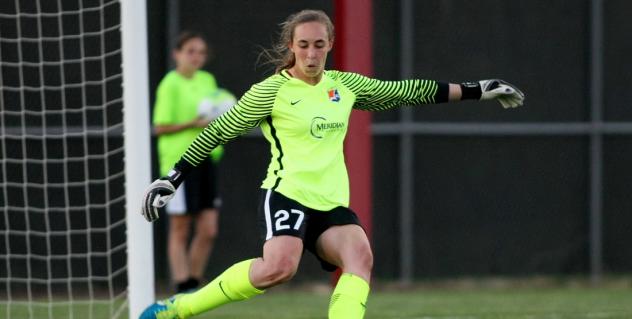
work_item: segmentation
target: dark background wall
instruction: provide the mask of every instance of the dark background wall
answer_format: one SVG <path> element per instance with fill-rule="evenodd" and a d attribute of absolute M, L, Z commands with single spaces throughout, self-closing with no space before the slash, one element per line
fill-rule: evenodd
<path fill-rule="evenodd" d="M 588 272 L 588 181 L 589 149 L 588 136 L 425 136 L 415 136 L 415 274 L 417 278 L 474 275 L 578 274 Z M 414 76 L 456 82 L 493 77 L 508 79 L 527 91 L 526 106 L 507 112 L 495 103 L 465 103 L 415 108 L 414 119 L 421 122 L 583 122 L 589 120 L 590 1 L 494 1 L 435 0 L 414 2 Z M 180 3 L 180 27 L 204 32 L 212 44 L 214 57 L 206 68 L 215 74 L 221 85 L 240 95 L 270 71 L 255 64 L 261 46 L 268 47 L 276 37 L 278 26 L 289 14 L 303 8 L 321 8 L 333 16 L 333 1 L 241 1 L 238 10 L 231 1 L 186 1 Z M 233 262 L 259 254 L 261 245 L 255 221 L 260 182 L 269 158 L 268 146 L 261 137 L 244 137 L 229 144 L 221 167 L 220 184 L 225 202 L 217 248 L 210 262 L 209 275 L 215 275 Z M 381 278 L 397 278 L 399 269 L 398 232 L 399 188 L 398 157 L 399 139 L 395 136 L 374 136 L 374 224 L 375 274 Z M 623 272 L 632 270 L 632 256 L 624 247 L 632 238 L 628 230 L 632 220 L 629 214 L 632 204 L 625 191 L 631 176 L 626 164 L 632 155 L 629 136 L 605 137 L 604 152 L 604 262 L 606 271 Z M 631 12 L 632 4 L 622 0 L 605 0 L 605 120 L 618 122 L 632 119 L 629 57 L 632 52 L 632 43 L 624 30 L 632 29 L 624 12 Z M 375 76 L 384 79 L 399 79 L 399 55 L 400 9 L 398 1 L 375 0 L 374 4 L 374 38 Z M 168 17 L 165 1 L 149 1 L 150 78 L 152 91 L 167 69 L 165 21 Z M 156 225 L 156 251 L 158 276 L 166 278 L 165 245 L 166 224 Z M 304 262 L 298 280 L 327 278 L 310 255 Z M 379 123 L 398 121 L 399 112 L 375 113 L 374 122 Z"/>
<path fill-rule="evenodd" d="M 536 273 L 575 273 L 588 271 L 588 183 L 588 137 L 548 137 L 420 136 L 415 138 L 415 274 L 420 277 L 466 275 L 520 275 Z M 504 78 L 520 86 L 528 94 L 525 107 L 507 112 L 494 103 L 467 102 L 446 106 L 416 108 L 414 114 L 415 120 L 422 122 L 543 122 L 586 121 L 589 115 L 588 82 L 589 2 L 547 1 L 424 1 L 415 3 L 414 75 L 453 82 L 490 77 Z M 397 247 L 398 240 L 390 234 L 398 234 L 398 138 L 380 136 L 375 139 L 375 216 L 377 225 L 388 225 L 387 229 L 375 229 L 376 241 L 384 240 L 385 245 L 376 245 L 376 255 L 384 254 L 388 261 L 376 263 L 376 274 L 396 277 L 399 267 L 399 252 L 388 247 Z M 385 57 L 376 60 L 376 76 L 391 79 L 399 78 L 398 14 L 400 9 L 396 2 L 376 1 L 376 20 L 382 21 L 375 34 L 377 56 Z M 399 120 L 397 112 L 375 114 L 375 122 L 390 122 Z"/>

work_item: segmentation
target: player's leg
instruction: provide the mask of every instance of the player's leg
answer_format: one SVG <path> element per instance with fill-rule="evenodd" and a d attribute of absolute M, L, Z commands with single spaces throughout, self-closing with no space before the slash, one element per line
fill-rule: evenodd
<path fill-rule="evenodd" d="M 240 262 L 232 266 L 204 287 L 192 293 L 177 295 L 167 300 L 152 305 L 143 312 L 140 319 L 152 319 L 159 318 L 182 319 L 206 312 L 228 303 L 245 300 L 262 293 L 267 288 L 284 282 L 290 279 L 295 273 L 302 254 L 303 244 L 300 238 L 289 236 L 277 236 L 265 242 L 263 257 Z"/>
<path fill-rule="evenodd" d="M 274 191 L 266 190 L 260 202 L 259 217 L 259 223 L 265 240 L 262 257 L 241 262 L 232 266 L 206 286 L 191 294 L 183 295 L 176 303 L 180 316 L 185 317 L 207 311 L 230 302 L 244 300 L 263 292 L 263 290 L 291 279 L 296 272 L 303 250 L 302 237 L 305 231 L 303 207 L 299 204 Z"/>
<path fill-rule="evenodd" d="M 314 247 L 318 256 L 327 263 L 340 267 L 343 272 L 332 295 L 329 310 L 329 319 L 359 319 L 364 317 L 369 290 L 369 285 L 373 263 L 373 256 L 368 239 L 364 231 L 358 224 L 356 214 L 345 208 L 337 208 L 327 215 L 328 223 L 332 225 L 319 235 Z"/>
<path fill-rule="evenodd" d="M 307 224 L 306 208 L 297 202 L 288 198 L 283 195 L 272 190 L 264 190 L 259 209 L 259 223 L 262 236 L 265 241 L 263 257 L 254 261 L 251 273 L 251 278 L 255 287 L 266 288 L 279 284 L 292 278 L 296 271 L 302 255 L 304 238 Z"/>
<path fill-rule="evenodd" d="M 256 295 L 263 293 L 264 291 L 254 287 L 250 281 L 249 274 L 252 263 L 255 259 L 250 259 L 235 264 L 230 267 L 208 284 L 202 288 L 192 293 L 178 294 L 166 300 L 157 302 L 149 306 L 140 316 L 141 319 L 184 319 L 211 310 L 227 303 L 248 299 Z"/>
<path fill-rule="evenodd" d="M 291 279 L 296 272 L 302 253 L 303 246 L 300 238 L 288 236 L 279 236 L 271 239 L 266 242 L 263 249 L 263 257 L 240 262 L 232 266 L 204 287 L 193 293 L 183 295 L 175 300 L 175 304 L 179 318 L 187 318 L 211 310 L 227 303 L 245 300 L 262 293 L 268 288 Z"/>
<path fill-rule="evenodd" d="M 251 284 L 260 289 L 266 289 L 290 280 L 296 272 L 302 255 L 303 245 L 301 238 L 286 235 L 271 238 L 264 243 L 263 257 L 255 259 L 252 264 L 250 271 Z"/>
<path fill-rule="evenodd" d="M 344 273 L 349 273 L 359 277 L 368 283 L 370 282 L 371 274 L 373 263 L 373 256 L 368 239 L 363 229 L 357 225 L 342 225 L 340 226 L 334 226 L 325 231 L 319 238 L 316 245 L 318 255 L 328 262 L 341 268 Z"/>
<path fill-rule="evenodd" d="M 204 287 L 194 293 L 178 295 L 166 301 L 153 304 L 145 310 L 141 318 L 185 318 L 208 311 L 227 303 L 248 299 L 256 295 L 263 293 L 265 289 L 289 280 L 296 272 L 303 250 L 302 236 L 305 230 L 303 207 L 279 194 L 267 191 L 261 206 L 260 223 L 266 239 L 263 249 L 263 257 L 240 262 L 232 266 Z"/>
<path fill-rule="evenodd" d="M 189 248 L 190 276 L 199 282 L 203 277 L 208 261 L 210 255 L 211 255 L 218 232 L 218 219 L 219 214 L 217 209 L 203 209 L 195 218 L 195 232 Z"/>
<path fill-rule="evenodd" d="M 317 243 L 317 250 L 321 258 L 341 268 L 343 272 L 332 295 L 329 310 L 329 319 L 359 319 L 364 317 L 369 290 L 369 285 L 373 261 L 373 257 L 368 239 L 362 228 L 357 225 L 344 225 L 331 227 L 321 235 Z"/>

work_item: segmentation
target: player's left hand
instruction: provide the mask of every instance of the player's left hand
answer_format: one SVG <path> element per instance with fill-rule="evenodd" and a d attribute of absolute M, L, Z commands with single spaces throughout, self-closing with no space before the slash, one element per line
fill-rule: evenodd
<path fill-rule="evenodd" d="M 525 97 L 524 93 L 515 86 L 509 83 L 499 79 L 491 79 L 487 80 L 483 80 L 479 81 L 481 89 L 481 96 L 480 100 L 491 100 L 495 99 L 499 101 L 504 108 L 512 108 L 523 105 L 523 102 Z"/>
<path fill-rule="evenodd" d="M 166 178 L 156 179 L 152 184 L 149 185 L 144 194 L 142 204 L 141 213 L 147 221 L 152 222 L 159 218 L 159 209 L 167 204 L 167 203 L 175 194 L 176 189 L 170 180 Z"/>

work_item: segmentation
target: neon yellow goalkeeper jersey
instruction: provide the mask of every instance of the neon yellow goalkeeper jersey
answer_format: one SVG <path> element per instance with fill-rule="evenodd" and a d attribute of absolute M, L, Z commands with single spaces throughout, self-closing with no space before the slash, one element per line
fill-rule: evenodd
<path fill-rule="evenodd" d="M 409 105 L 435 103 L 438 87 L 437 82 L 428 80 L 381 81 L 353 73 L 334 71 L 325 71 L 321 81 L 316 85 L 310 85 L 293 77 L 285 70 L 251 87 L 232 109 L 210 124 L 194 141 L 182 157 L 194 167 L 216 146 L 227 142 L 254 127 L 259 126 L 270 145 L 271 158 L 262 188 L 275 190 L 307 207 L 318 210 L 327 211 L 339 206 L 349 207 L 349 182 L 343 154 L 343 143 L 348 127 L 349 116 L 353 108 L 373 111 L 390 109 L 403 104 Z M 254 153 L 247 156 L 259 156 Z"/>

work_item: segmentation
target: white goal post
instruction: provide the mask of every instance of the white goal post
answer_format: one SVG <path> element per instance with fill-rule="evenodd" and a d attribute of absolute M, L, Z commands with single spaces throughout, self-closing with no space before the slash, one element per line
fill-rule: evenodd
<path fill-rule="evenodd" d="M 151 224 L 144 220 L 139 213 L 140 203 L 144 189 L 150 182 L 151 176 L 149 111 L 147 28 L 146 17 L 146 0 L 121 0 L 122 44 L 123 53 L 124 121 L 125 130 L 124 134 L 127 211 L 128 277 L 128 297 L 130 318 L 137 318 L 145 307 L 154 301 L 153 234 Z"/>

